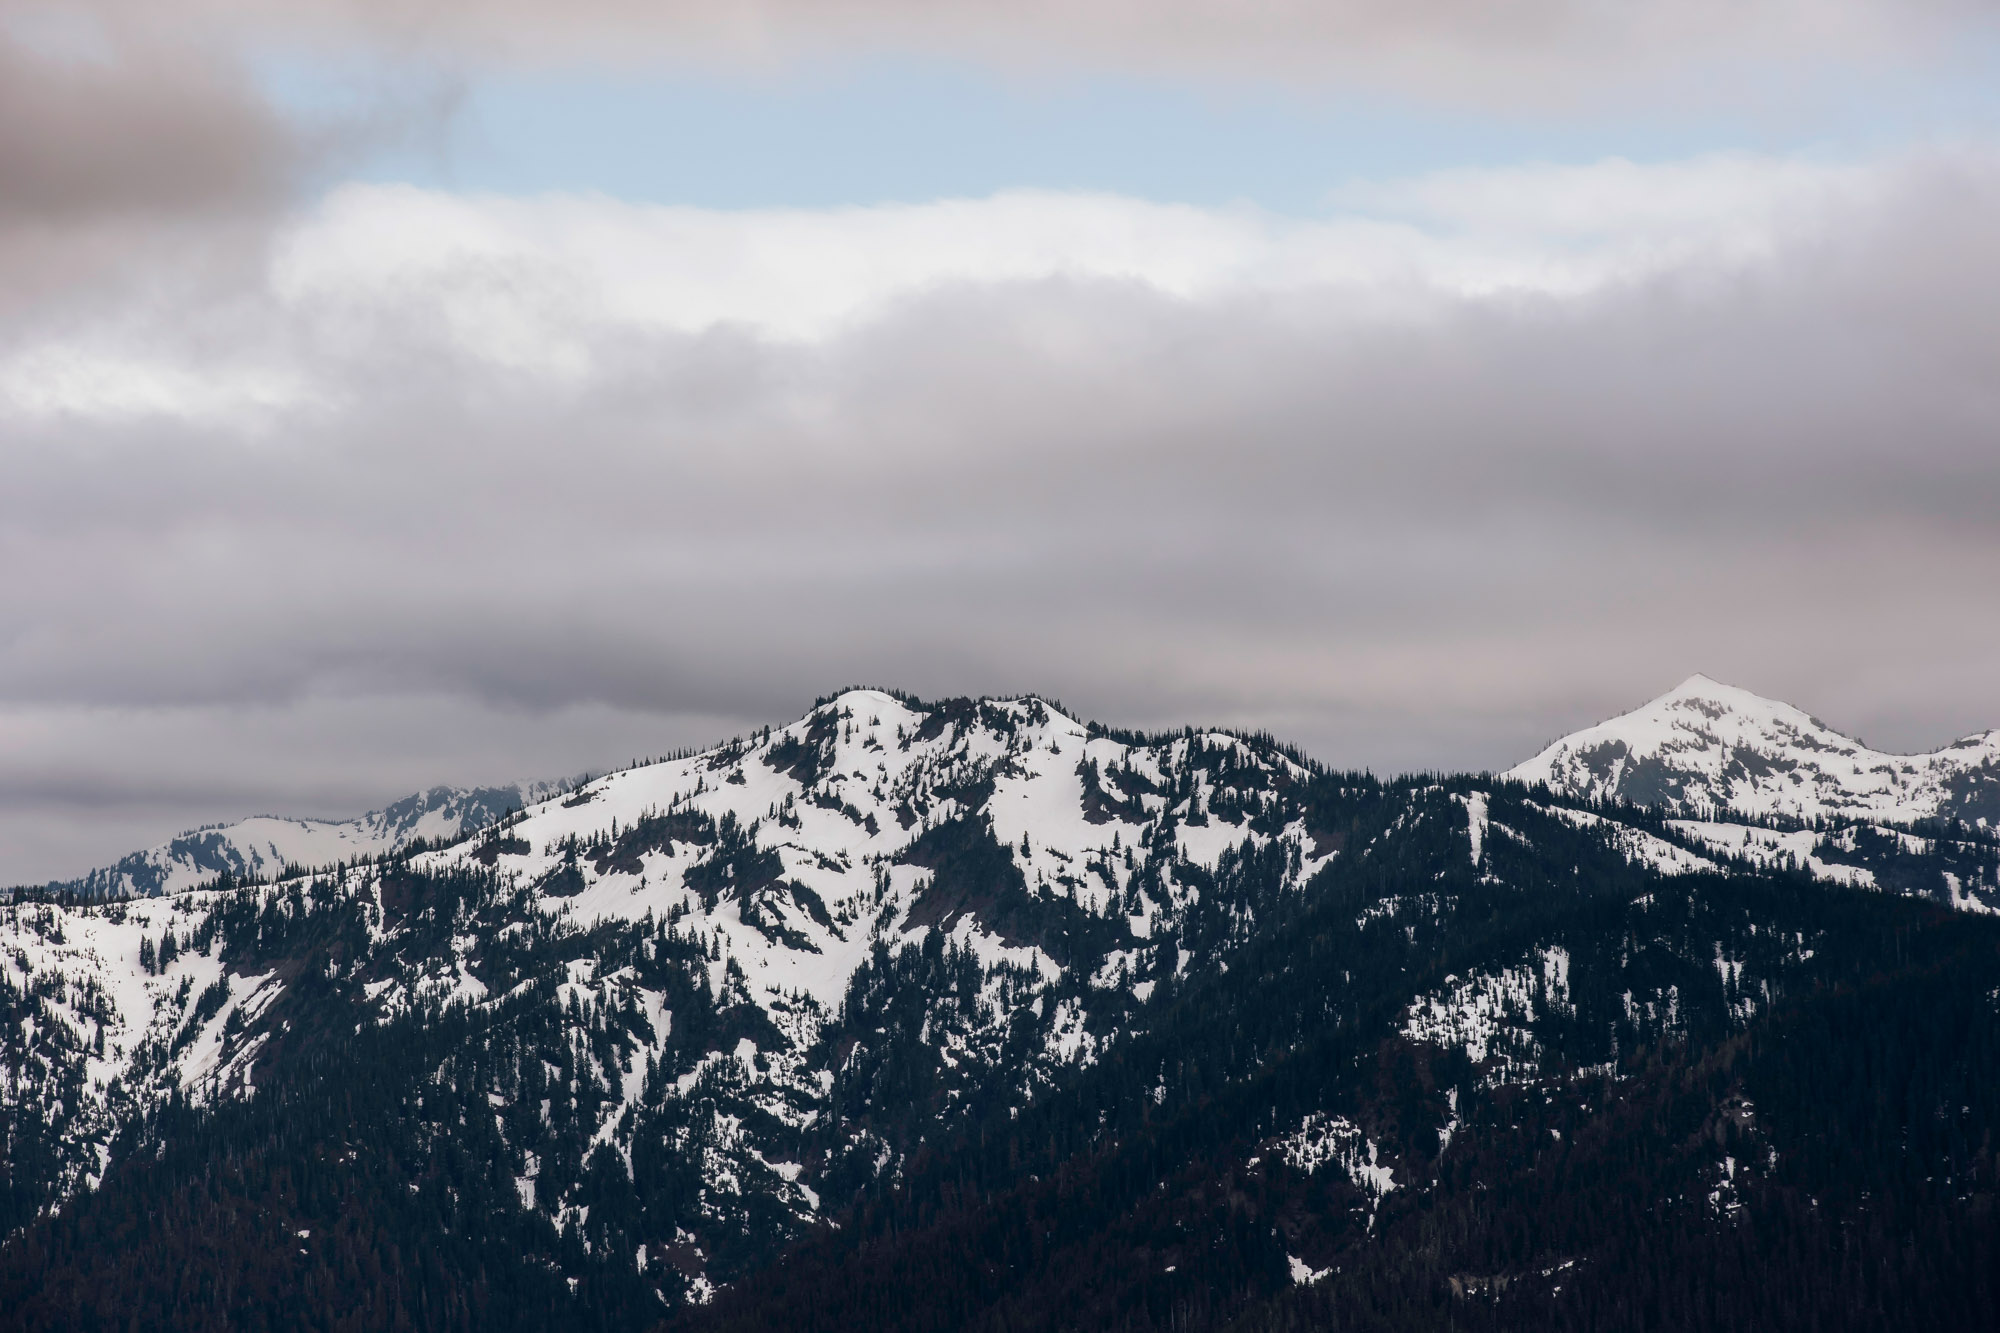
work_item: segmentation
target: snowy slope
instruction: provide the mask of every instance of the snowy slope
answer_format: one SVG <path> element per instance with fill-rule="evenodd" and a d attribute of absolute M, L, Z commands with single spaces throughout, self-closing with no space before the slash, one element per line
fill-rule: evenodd
<path fill-rule="evenodd" d="M 1656 887 L 1801 867 L 1822 878 L 1981 909 L 2000 903 L 2000 848 L 1984 833 L 1961 845 L 1893 830 L 1777 832 L 1708 818 L 1661 819 L 1575 809 L 1558 786 L 1548 795 L 1472 781 L 1381 783 L 1314 770 L 1275 744 L 1211 731 L 1143 738 L 1088 727 L 1038 699 L 920 701 L 853 689 L 790 724 L 692 756 L 634 767 L 529 803 L 454 845 L 272 884 L 83 904 L 19 903 L 0 908 L 0 1132 L 32 1140 L 51 1202 L 101 1175 L 116 1135 L 164 1096 L 256 1097 L 305 1041 L 383 1039 L 414 1117 L 490 1118 L 507 1199 L 589 1235 L 593 1174 L 614 1156 L 633 1177 L 673 1159 L 677 1213 L 656 1225 L 647 1275 L 666 1299 L 693 1298 L 744 1271 L 745 1237 L 794 1235 L 866 1180 L 893 1177 L 919 1145 L 974 1108 L 1016 1110 L 1110 1050 L 1195 973 L 1227 973 L 1237 948 L 1350 873 L 1361 949 L 1438 927 L 1462 891 L 1495 892 L 1520 874 L 1593 884 L 1621 860 Z M 1499 1080 L 1526 1078 L 1552 1048 L 1532 1029 L 1565 1013 L 1568 955 L 1552 945 L 1522 964 L 1458 978 L 1408 1012 L 1410 1039 L 1464 1047 Z M 405 803 L 355 824 L 349 840 L 270 856 L 328 861 L 470 824 L 472 800 Z M 1329 1119 L 1306 1136 L 1379 1199 L 1395 1182 L 1358 1129 Z M 1641 1005 L 1670 1023 L 1678 1001 L 1662 993 Z"/>
<path fill-rule="evenodd" d="M 533 806 L 495 835 L 417 859 L 420 866 L 484 863 L 540 887 L 546 907 L 580 921 L 678 917 L 700 931 L 717 934 L 746 970 L 754 993 L 802 991 L 824 1005 L 836 1005 L 872 934 L 944 931 L 992 964 L 1003 960 L 1058 975 L 1063 965 L 1034 944 L 1013 944 L 979 925 L 978 914 L 923 896 L 934 871 L 904 858 L 926 830 L 963 816 L 985 820 L 1032 892 L 1056 891 L 1089 915 L 1109 914 L 1134 879 L 1139 853 L 1164 828 L 1160 850 L 1210 868 L 1227 848 L 1270 843 L 1272 834 L 1204 815 L 1214 780 L 1196 773 L 1179 803 L 1146 791 L 1095 808 L 1086 790 L 1085 761 L 1106 773 L 1134 771 L 1134 786 L 1166 786 L 1197 743 L 1236 753 L 1255 772 L 1292 766 L 1219 733 L 1145 749 L 1090 735 L 1082 724 L 1033 699 L 986 703 L 958 719 L 916 709 L 884 692 L 850 691 L 803 720 L 743 746 L 623 771 Z M 776 857 L 759 883 L 725 879 L 719 895 L 690 886 L 689 876 L 716 862 L 716 840 L 704 833 L 648 833 L 642 826 L 649 815 L 668 824 L 681 817 L 734 821 L 757 850 Z M 1278 834 L 1300 849 L 1300 875 L 1318 867 L 1297 824 Z M 1143 939 L 1152 908 L 1142 903 L 1120 925 Z M 580 855 L 571 850 L 594 837 L 610 844 Z"/>
<path fill-rule="evenodd" d="M 188 832 L 72 880 L 51 883 L 47 888 L 97 899 L 143 897 L 177 893 L 214 880 L 224 872 L 239 879 L 269 879 L 288 865 L 323 868 L 399 850 L 419 840 L 445 840 L 479 828 L 547 793 L 549 783 L 472 788 L 438 786 L 349 820 L 321 820 L 260 816 Z"/>
<path fill-rule="evenodd" d="M 7 942 L 0 949 L 0 996 L 28 1013 L 10 1036 L 9 1067 L 0 1086 L 0 1107 L 16 1130 L 44 1141 L 39 1156 L 56 1164 L 55 1194 L 60 1197 L 98 1180 L 108 1160 L 111 1144 L 126 1121 L 173 1089 L 203 1101 L 223 1090 L 248 1091 L 248 1068 L 266 1038 L 255 1036 L 224 1055 L 221 1033 L 232 1022 L 253 1018 L 282 991 L 272 975 L 231 975 L 224 967 L 207 921 L 222 896 L 212 891 L 88 906 L 37 904 L 6 908 Z"/>
<path fill-rule="evenodd" d="M 2000 730 L 1974 735 L 1930 754 L 1898 755 L 1879 752 L 1828 728 L 1797 708 L 1697 675 L 1638 709 L 1568 736 L 1502 776 L 1589 800 L 1618 799 L 1693 816 L 1721 813 L 1806 820 L 1833 817 L 1902 824 L 1933 817 L 1960 818 L 1979 825 L 2000 825 Z"/>
<path fill-rule="evenodd" d="M 692 757 L 638 766 L 534 802 L 470 840 L 408 859 L 408 873 L 372 866 L 232 891 L 201 890 L 86 906 L 22 904 L 7 916 L 17 945 L 0 988 L 37 1016 L 28 1037 L 53 1081 L 14 1085 L 15 1123 L 45 1121 L 60 1138 L 50 1152 L 67 1163 L 59 1195 L 101 1170 L 101 1149 L 130 1116 L 175 1086 L 197 1097 L 255 1092 L 260 1027 L 230 1017 L 262 1014 L 297 964 L 269 951 L 290 920 L 342 918 L 372 942 L 325 976 L 358 988 L 378 1024 L 464 1006 L 497 1025 L 550 1023 L 593 1053 L 575 1131 L 629 1156 L 641 1127 L 701 1106 L 705 1221 L 726 1231 L 746 1197 L 770 1198 L 803 1223 L 819 1206 L 793 1140 L 829 1113 L 838 1082 L 864 1079 L 873 1061 L 933 1060 L 949 1100 L 982 1085 L 1023 1101 L 1068 1065 L 1092 1062 L 1118 1016 L 1192 961 L 1164 932 L 1190 930 L 1211 877 L 1256 854 L 1290 892 L 1332 860 L 1287 796 L 1311 775 L 1274 747 L 1212 732 L 1136 744 L 1098 734 L 1037 699 L 919 705 L 879 691 L 848 691 L 793 724 Z M 820 1034 L 857 1001 L 856 976 L 874 967 L 873 996 L 922 1008 L 916 1030 L 877 1026 L 832 1064 Z M 443 803 L 405 818 L 358 821 L 307 853 L 325 859 L 427 833 L 466 807 Z M 935 947 L 946 969 L 969 968 L 970 990 L 895 996 L 893 954 Z M 563 1221 L 577 1188 L 528 1151 L 516 1165 L 522 1200 Z M 461 902 L 443 926 L 403 893 L 405 875 L 485 885 L 477 912 Z M 845 1147 L 892 1171 L 900 1156 L 859 1129 Z M 689 956 L 706 999 L 692 1010 L 671 991 Z M 599 1056 L 605 1023 L 630 1022 L 616 1056 Z M 139 960 L 171 934 L 177 951 L 158 973 Z M 294 842 L 262 864 L 300 857 Z M 268 1022 L 291 1022 L 281 999 Z"/>

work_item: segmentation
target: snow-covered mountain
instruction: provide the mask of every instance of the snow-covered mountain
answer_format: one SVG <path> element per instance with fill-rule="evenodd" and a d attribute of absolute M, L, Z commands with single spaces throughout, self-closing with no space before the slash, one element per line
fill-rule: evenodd
<path fill-rule="evenodd" d="M 14 1191 L 0 1198 L 0 1237 L 114 1177 L 122 1154 L 161 1151 L 174 1131 L 237 1153 L 255 1107 L 271 1107 L 286 1145 L 316 1123 L 356 1171 L 459 1235 L 506 1234 L 541 1270 L 633 1282 L 646 1314 L 733 1288 L 868 1193 L 926 1169 L 927 1154 L 971 1127 L 1032 1126 L 1054 1098 L 1098 1080 L 1058 1139 L 1098 1143 L 1112 1086 L 1128 1106 L 1122 1134 L 1148 1133 L 1291 1050 L 1320 1051 L 1241 1103 L 1235 1166 L 1281 1193 L 1318 1174 L 1300 1200 L 1331 1220 L 1287 1232 L 1270 1271 L 1319 1283 L 1400 1199 L 1433 1186 L 1454 1138 L 1516 1124 L 1518 1110 L 1477 1105 L 1534 1079 L 1593 1077 L 1672 1035 L 1737 1033 L 1818 975 L 1845 976 L 1847 938 L 1873 948 L 1875 917 L 1831 935 L 1814 914 L 1845 886 L 1865 913 L 1903 893 L 1985 910 L 2000 902 L 2000 843 L 1987 831 L 1811 830 L 1585 806 L 1595 792 L 1534 791 L 1475 777 L 1389 781 L 1326 771 L 1266 738 L 1198 730 L 1144 737 L 1085 724 L 1040 699 L 920 701 L 886 691 L 848 690 L 788 726 L 551 794 L 511 790 L 375 820 L 408 839 L 465 828 L 527 795 L 527 805 L 443 846 L 276 881 L 95 902 L 23 901 L 0 908 L 0 1134 Z M 1419 1112 L 1315 1085 L 1330 1070 L 1400 1068 L 1380 1052 L 1451 1063 Z M 360 842 L 272 853 L 277 860 L 339 862 Z M 318 1225 L 275 1221 L 286 1256 Z"/>
<path fill-rule="evenodd" d="M 1296 796 L 1314 772 L 1275 745 L 1209 732 L 1152 742 L 1097 733 L 1037 699 L 919 704 L 881 691 L 841 693 L 796 723 L 690 757 L 638 766 L 537 801 L 454 846 L 379 865 L 239 890 L 196 889 L 93 906 L 20 908 L 12 952 L 0 955 L 0 993 L 52 984 L 34 1031 L 68 1053 L 45 1067 L 69 1072 L 43 1096 L 18 1087 L 19 1106 L 45 1105 L 50 1157 L 63 1161 L 59 1195 L 96 1176 L 106 1146 L 130 1117 L 175 1091 L 199 1101 L 251 1091 L 271 1028 L 298 1021 L 277 1001 L 298 965 L 272 944 L 302 924 L 339 920 L 356 942 L 333 971 L 382 1023 L 464 1005 L 494 1021 L 518 1021 L 524 993 L 546 998 L 556 1019 L 588 1033 L 614 1014 L 645 1035 L 603 1055 L 571 1112 L 583 1150 L 600 1141 L 628 1152 L 661 1101 L 696 1096 L 722 1116 L 700 1168 L 719 1194 L 700 1221 L 740 1231 L 742 1199 L 754 1196 L 798 1225 L 815 1215 L 817 1193 L 799 1168 L 800 1136 L 831 1111 L 837 1081 L 910 1056 L 893 1036 L 851 1041 L 836 1063 L 822 1037 L 858 996 L 916 1008 L 915 1039 L 950 1101 L 980 1095 L 1027 1099 L 1061 1067 L 1088 1061 L 1127 1008 L 1248 927 L 1238 893 L 1294 891 L 1331 859 L 1341 834 L 1312 824 Z M 256 861 L 219 839 L 233 870 L 347 856 L 506 809 L 517 793 L 500 792 L 337 828 L 308 852 L 290 843 Z M 560 1164 L 525 1146 L 516 1161 L 521 1197 L 559 1219 L 573 1206 L 579 1161 Z M 965 983 L 906 996 L 888 951 L 923 946 Z M 816 1150 L 886 1168 L 898 1159 L 873 1123 L 887 1107 Z M 469 895 L 439 918 L 424 898 L 442 884 Z M 704 1267 L 698 1246 L 681 1270 L 698 1279 Z"/>
<path fill-rule="evenodd" d="M 1618 799 L 1692 816 L 1728 814 L 1813 821 L 1825 817 L 1900 825 L 1933 818 L 1955 818 L 1983 826 L 2000 825 L 2000 729 L 1970 736 L 1932 753 L 1903 755 L 1878 752 L 1826 726 L 1797 708 L 1698 675 L 1633 711 L 1565 737 L 1502 776 L 1590 800 Z"/>
<path fill-rule="evenodd" d="M 398 851 L 418 841 L 450 841 L 547 795 L 553 784 L 535 783 L 498 787 L 434 787 L 348 820 L 328 820 L 259 816 L 189 831 L 72 880 L 52 882 L 46 888 L 94 899 L 145 897 L 176 893 L 216 879 L 224 873 L 239 879 L 269 879 L 288 867 L 321 868 Z"/>
<path fill-rule="evenodd" d="M 857 689 L 841 695 L 800 722 L 737 747 L 619 772 L 538 804 L 484 838 L 415 859 L 421 869 L 495 865 L 578 919 L 679 918 L 738 960 L 752 995 L 801 993 L 835 1006 L 875 935 L 935 929 L 991 966 L 1004 962 L 1052 977 L 1096 954 L 1085 934 L 1139 949 L 1175 895 L 1173 873 L 1150 883 L 1138 871 L 1148 862 L 1213 870 L 1226 852 L 1276 846 L 1289 855 L 1293 882 L 1311 873 L 1326 857 L 1278 791 L 1305 778 L 1308 771 L 1285 755 L 1222 733 L 1195 734 L 1153 746 L 1101 736 L 1035 698 L 922 709 L 884 692 Z M 940 862 L 989 856 L 991 882 L 980 893 L 930 894 Z M 1048 922 L 1010 905 L 1011 891 L 1061 904 Z"/>

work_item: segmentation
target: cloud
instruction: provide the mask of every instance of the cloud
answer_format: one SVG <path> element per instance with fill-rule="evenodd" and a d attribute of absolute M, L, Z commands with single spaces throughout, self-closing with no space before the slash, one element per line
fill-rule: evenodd
<path fill-rule="evenodd" d="M 1504 767 L 1552 736 L 1703 670 L 1791 698 L 1881 744 L 1928 745 L 1997 722 L 2000 367 L 2000 163 L 1970 151 L 1838 164 L 1738 157 L 1433 177 L 1351 188 L 1345 213 L 1320 222 L 1043 193 L 883 209 L 733 213 L 640 207 L 600 198 L 479 199 L 397 188 L 345 188 L 285 228 L 254 265 L 128 296 L 53 329 L 27 324 L 0 340 L 0 563 L 0 712 L 17 738 L 0 781 L 70 812 L 0 851 L 0 880 L 73 870 L 116 853 L 148 800 L 179 823 L 195 791 L 210 815 L 367 804 L 437 780 L 543 776 L 732 729 L 787 717 L 835 685 L 864 680 L 930 692 L 1046 691 L 1103 720 L 1146 725 L 1206 720 L 1271 727 L 1338 764 Z"/>
<path fill-rule="evenodd" d="M 268 201 L 280 192 L 299 146 L 292 130 L 275 117 L 231 67 L 190 46 L 107 39 L 78 50 L 36 50 L 30 43 L 0 35 L 0 181 L 0 223 L 60 225 L 82 218 L 219 209 Z"/>
<path fill-rule="evenodd" d="M 255 98 L 225 62 L 188 46 L 116 34 L 95 25 L 31 27 L 0 16 L 0 330 L 35 323 L 87 304 L 109 282 L 129 300 L 131 278 L 223 263 L 233 247 L 282 198 L 303 147 L 297 136 Z"/>
<path fill-rule="evenodd" d="M 1456 103 L 1560 103 L 1658 88 L 1698 69 L 1711 99 L 1723 74 L 1743 92 L 1772 94 L 1771 80 L 1744 67 L 1835 61 L 1860 65 L 1937 60 L 1970 33 L 1990 31 L 1990 12 L 1973 0 L 1690 0 L 1670 5 L 1631 5 L 1592 0 L 1156 0 L 973 0 L 943 6 L 918 0 L 595 0 L 558 4 L 542 0 L 450 0 L 418 7 L 367 0 L 312 0 L 273 11 L 236 0 L 208 0 L 197 7 L 215 22 L 243 29 L 434 53 L 460 60 L 675 65 L 722 62 L 748 68 L 886 51 L 1043 71 L 1106 67 L 1199 75 L 1288 77 L 1308 86 L 1329 76 Z"/>
<path fill-rule="evenodd" d="M 2000 31 L 1989 6 L 1961 0 L 1689 0 L 1673 5 L 1610 5 L 1597 0 L 1272 0 L 1227 4 L 1212 0 L 1014 0 L 939 5 L 908 0 L 724 0 L 720 3 L 515 0 L 398 5 L 371 0 L 308 0 L 276 7 L 233 0 L 184 0 L 170 15 L 140 0 L 65 0 L 9 6 L 0 17 L 0 294 L 18 315 L 27 300 L 88 299 L 103 276 L 224 264 L 261 244 L 256 225 L 382 145 L 442 145 L 462 92 L 502 68 L 724 73 L 756 79 L 883 57 L 1005 68 L 1030 79 L 1141 71 L 1179 80 L 1281 82 L 1310 93 L 1368 88 L 1436 105 L 1483 108 L 1761 104 L 1850 95 L 1856 79 L 1978 69 Z M 282 107 L 271 99 L 278 85 L 296 95 Z"/>
<path fill-rule="evenodd" d="M 716 738 L 732 723 L 691 714 L 667 717 L 588 707 L 559 709 L 540 714 L 498 713 L 460 697 L 374 695 L 364 698 L 316 698 L 287 706 L 0 708 L 0 883 L 65 875 L 216 819 L 255 813 L 343 818 L 383 803 L 385 793 L 403 794 L 438 783 L 512 783 L 525 771 L 566 776 Z M 282 762 L 287 753 L 311 757 L 309 762 Z"/>
<path fill-rule="evenodd" d="M 1289 293 L 1338 291 L 1347 324 L 1432 319 L 1443 300 L 1572 299 L 1681 272 L 1720 274 L 1750 269 L 1824 231 L 1826 218 L 1869 214 L 1898 178 L 1880 169 L 1723 155 L 1651 168 L 1615 160 L 1587 167 L 1449 173 L 1343 190 L 1352 211 L 1321 222 L 1084 194 L 1016 192 L 983 199 L 831 210 L 722 211 L 627 204 L 599 197 L 479 198 L 390 185 L 339 188 L 273 240 L 256 292 L 245 300 L 160 304 L 149 321 L 126 309 L 96 338 L 40 339 L 0 365 L 0 393 L 18 412 L 119 418 L 150 413 L 210 424 L 245 423 L 346 392 L 340 368 L 398 345 L 398 357 L 464 362 L 579 391 L 612 375 L 656 339 L 694 339 L 712 355 L 769 367 L 763 343 L 823 342 L 944 292 L 1019 287 L 1131 289 L 1149 298 L 1199 304 L 1290 299 Z M 1078 355 L 1089 355 L 1094 332 L 1078 329 Z"/>

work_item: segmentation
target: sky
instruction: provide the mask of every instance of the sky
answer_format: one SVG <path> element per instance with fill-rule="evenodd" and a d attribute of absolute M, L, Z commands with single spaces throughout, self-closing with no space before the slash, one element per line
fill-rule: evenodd
<path fill-rule="evenodd" d="M 1498 770 L 1697 671 L 1794 703 L 1883 749 L 1926 750 L 2000 721 L 2000 29 L 1989 6 L 1946 0 L 1697 0 L 1647 7 L 1588 0 L 1066 0 L 710 0 L 702 4 L 596 0 L 6 3 L 0 18 L 0 884 L 72 875 L 196 824 L 264 813 L 346 817 L 423 787 L 566 776 L 788 720 L 844 684 L 887 684 L 926 695 L 1035 693 L 1114 725 L 1262 727 L 1340 768 Z"/>

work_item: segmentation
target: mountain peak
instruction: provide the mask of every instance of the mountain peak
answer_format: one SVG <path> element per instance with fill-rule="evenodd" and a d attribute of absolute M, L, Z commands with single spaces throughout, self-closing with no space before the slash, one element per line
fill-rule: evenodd
<path fill-rule="evenodd" d="M 1928 753 L 1901 756 L 1873 750 L 1795 707 L 1698 673 L 1638 708 L 1564 737 L 1503 776 L 1589 799 L 1620 799 L 1689 814 L 1735 813 L 1811 820 L 1833 816 L 1906 823 L 1935 816 L 2000 823 L 2000 732 L 1989 732 Z"/>
<path fill-rule="evenodd" d="M 1699 698 L 1730 702 L 1754 701 L 1762 703 L 1777 703 L 1740 687 L 1729 685 L 1705 674 L 1697 672 L 1689 676 L 1666 694 L 1659 696 L 1660 700 Z"/>
<path fill-rule="evenodd" d="M 1730 711 L 1757 716 L 1782 716 L 1824 729 L 1823 725 L 1796 707 L 1780 700 L 1761 695 L 1744 687 L 1728 684 L 1702 673 L 1696 673 L 1634 712 L 1642 712 L 1657 706 L 1691 702 L 1714 704 Z"/>
<path fill-rule="evenodd" d="M 7 910 L 0 962 L 0 1128 L 25 1147 L 0 1208 L 0 1289 L 84 1285 L 7 1238 L 100 1187 L 63 1254 L 117 1257 L 136 1216 L 170 1257 L 207 1216 L 273 1219 L 190 1255 L 230 1273 L 363 1271 L 385 1244 L 428 1245 L 441 1215 L 505 1240 L 504 1248 L 444 1248 L 482 1285 L 519 1254 L 530 1327 L 579 1321 L 610 1329 L 737 1327 L 863 1326 L 891 1301 L 826 1276 L 827 1263 L 978 1292 L 989 1255 L 1043 1247 L 1050 1168 L 1107 1228 L 1078 1233 L 1041 1268 L 1237 1283 L 1238 1304 L 1285 1272 L 1314 1285 L 1377 1253 L 1396 1277 L 1436 1216 L 1482 1217 L 1501 1182 L 1543 1178 L 1549 1144 L 1580 1153 L 1610 1212 L 1646 1188 L 1674 1229 L 1705 1216 L 1732 1248 L 1743 1210 L 1770 1196 L 1762 1138 L 1808 1143 L 1821 1129 L 1769 1120 L 1820 1108 L 1821 1064 L 1875 1014 L 1905 1026 L 1862 1032 L 1871 1052 L 1935 1021 L 1928 1004 L 1849 1005 L 1801 1026 L 1800 993 L 1901 967 L 1952 1023 L 1992 1012 L 1991 952 L 1905 939 L 1946 915 L 1852 901 L 1826 916 L 1801 877 L 1995 911 L 1994 838 L 1644 819 L 1463 776 L 1382 781 L 1303 765 L 1272 738 L 1189 728 L 1146 735 L 1079 723 L 1041 697 L 937 699 L 855 688 L 778 727 L 549 790 L 435 788 L 340 827 L 272 820 L 213 829 L 203 854 L 300 858 L 288 837 L 405 839 L 399 851 L 316 873 L 113 903 L 39 902 Z M 1649 772 L 1690 802 L 1749 777 L 1811 787 L 1859 749 L 1784 706 L 1701 678 L 1574 739 L 1548 766 L 1561 782 L 1606 768 L 1629 796 Z M 1706 1085 L 1721 1133 L 1632 1142 L 1630 1116 L 1605 1107 L 1605 1071 L 1642 1100 Z M 1774 1047 L 1817 1032 L 1801 1085 L 1749 1104 L 1736 1087 L 1693 1077 L 1732 1050 Z M 860 1264 L 820 1244 L 856 1217 L 912 1221 L 921 1245 Z M 1431 1267 L 1441 1302 L 1501 1292 L 1478 1235 Z M 311 1162 L 332 1186 L 301 1200 L 287 1169 L 224 1173 L 248 1154 L 254 1163 Z M 1617 1265 L 1567 1246 L 1541 1273 L 1570 1284 Z M 1043 1288 L 1085 1315 L 1146 1308 L 1138 1285 L 1085 1307 L 1066 1286 Z M 179 1206 L 187 1180 L 224 1180 L 208 1215 Z M 1194 1137 L 1227 1150 L 1191 1175 L 1174 1154 Z M 981 1183 L 934 1233 L 929 1210 L 970 1179 Z M 1886 1182 L 1938 1169 L 1916 1158 L 1888 1162 Z M 455 830 L 497 805 L 505 813 L 447 842 L 422 830 Z M 796 1302 L 775 1315 L 756 1305 L 766 1288 Z M 1944 1089 L 1993 1081 L 1968 1065 Z M 1936 1060 L 1910 1075 L 1936 1097 Z M 1496 910 L 1536 932 L 1491 929 Z M 480 1169 L 438 1171 L 452 1152 Z"/>

